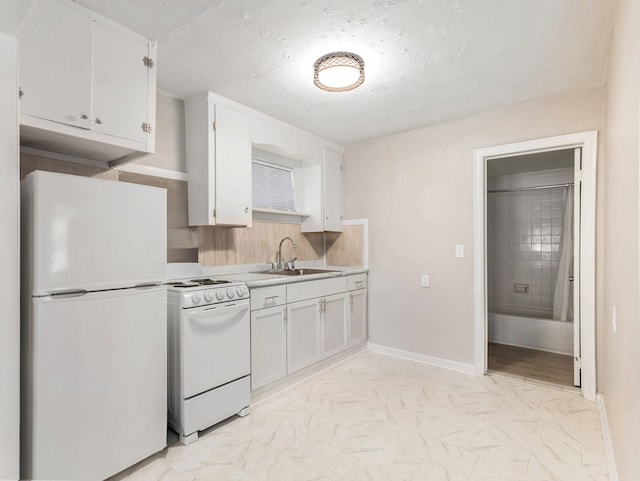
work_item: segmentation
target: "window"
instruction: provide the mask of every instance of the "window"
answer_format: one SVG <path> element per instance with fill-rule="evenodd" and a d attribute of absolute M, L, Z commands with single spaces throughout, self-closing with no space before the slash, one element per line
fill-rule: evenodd
<path fill-rule="evenodd" d="M 293 177 L 293 173 L 292 169 L 286 167 L 265 162 L 254 159 L 252 163 L 252 203 L 254 208 L 294 212 L 296 211 Z"/>

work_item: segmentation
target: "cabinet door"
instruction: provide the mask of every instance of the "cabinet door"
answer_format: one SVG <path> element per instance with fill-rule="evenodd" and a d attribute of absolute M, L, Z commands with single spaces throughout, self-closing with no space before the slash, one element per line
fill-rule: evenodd
<path fill-rule="evenodd" d="M 331 231 L 342 232 L 342 212 L 343 196 L 342 155 L 324 148 L 323 190 L 324 202 L 324 231 Z"/>
<path fill-rule="evenodd" d="M 367 338 L 367 289 L 359 289 L 349 293 L 350 301 L 349 332 L 350 330 L 349 343 L 350 346 L 364 342 Z"/>
<path fill-rule="evenodd" d="M 215 196 L 216 224 L 244 226 L 251 225 L 252 214 L 251 201 L 252 193 L 251 184 L 252 180 L 251 167 L 251 145 L 248 115 L 217 103 L 215 107 Z"/>
<path fill-rule="evenodd" d="M 337 353 L 347 348 L 348 344 L 347 321 L 347 297 L 344 293 L 326 297 L 323 301 L 323 357 L 327 357 Z"/>
<path fill-rule="evenodd" d="M 288 304 L 287 311 L 287 372 L 290 374 L 311 364 L 321 359 L 321 324 L 320 299 L 312 299 Z"/>
<path fill-rule="evenodd" d="M 18 42 L 20 87 L 24 93 L 20 103 L 21 113 L 35 117 L 84 128 L 90 128 L 91 76 L 91 18 L 69 7 L 50 0 L 40 0 L 27 18 Z"/>
<path fill-rule="evenodd" d="M 148 90 L 150 70 L 144 63 L 143 59 L 149 54 L 148 42 L 134 36 L 111 28 L 98 21 L 93 21 L 93 87 L 91 121 L 94 131 L 121 138 L 146 143 L 148 134 L 143 130 L 142 124 L 148 122 Z"/>
<path fill-rule="evenodd" d="M 284 306 L 276 307 L 258 310 L 251 313 L 251 385 L 254 390 L 271 383 L 287 375 L 287 364 L 286 325 L 285 320 L 286 310 Z"/>

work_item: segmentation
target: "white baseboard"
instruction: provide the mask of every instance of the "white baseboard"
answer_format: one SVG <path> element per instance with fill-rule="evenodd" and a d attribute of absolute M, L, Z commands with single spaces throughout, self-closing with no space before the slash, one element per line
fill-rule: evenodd
<path fill-rule="evenodd" d="M 619 481 L 616 464 L 612 440 L 609 426 L 604 397 L 603 394 L 598 394 L 597 397 L 600 413 L 605 453 L 608 468 L 609 480 L 612 481 Z"/>
<path fill-rule="evenodd" d="M 369 343 L 368 345 L 368 349 L 373 352 L 399 358 L 453 370 L 469 374 L 476 374 L 475 366 L 472 364 L 468 364 L 441 358 L 435 357 L 413 352 L 402 350 L 380 345 Z"/>

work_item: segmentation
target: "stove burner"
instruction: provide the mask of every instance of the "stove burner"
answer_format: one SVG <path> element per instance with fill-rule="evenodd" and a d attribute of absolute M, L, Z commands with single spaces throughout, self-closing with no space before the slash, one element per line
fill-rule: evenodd
<path fill-rule="evenodd" d="M 194 279 L 190 281 L 199 285 L 211 285 L 226 284 L 231 282 L 227 280 L 216 280 L 208 278 L 204 278 L 206 279 Z"/>

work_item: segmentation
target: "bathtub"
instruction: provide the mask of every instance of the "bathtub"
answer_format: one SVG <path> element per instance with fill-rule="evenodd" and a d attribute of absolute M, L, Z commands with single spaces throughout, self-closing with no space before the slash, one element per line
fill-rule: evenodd
<path fill-rule="evenodd" d="M 509 314 L 497 310 L 488 313 L 488 334 L 489 341 L 504 344 L 569 355 L 573 355 L 573 322 L 555 320 L 551 319 L 550 313 L 539 310 L 530 310 L 520 308 L 516 310 L 511 309 Z"/>

